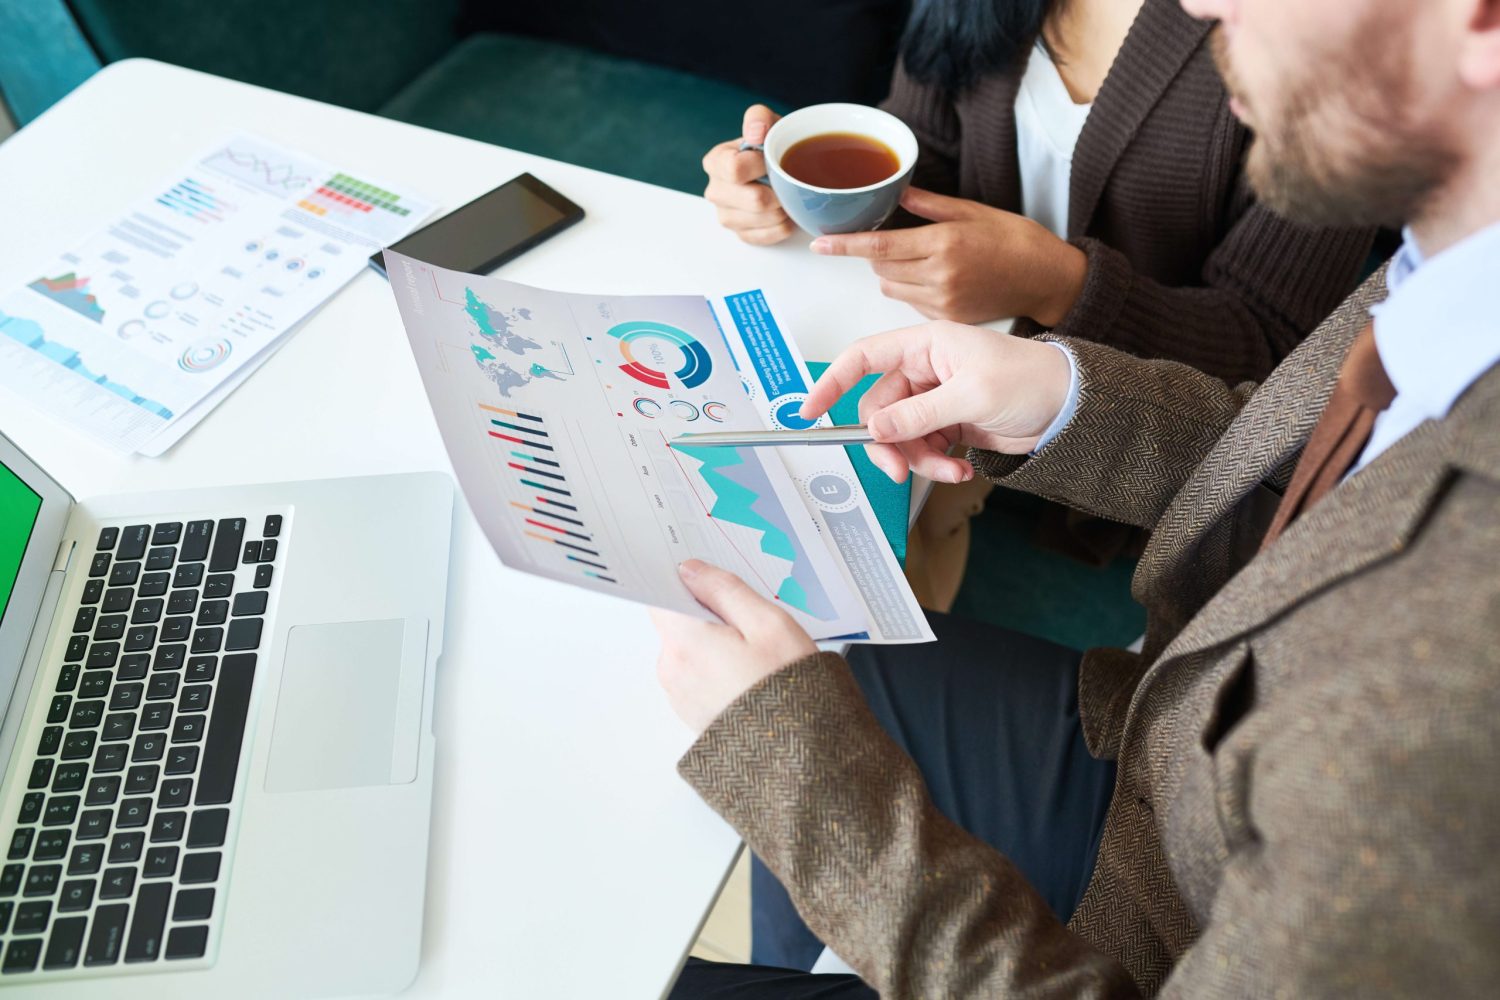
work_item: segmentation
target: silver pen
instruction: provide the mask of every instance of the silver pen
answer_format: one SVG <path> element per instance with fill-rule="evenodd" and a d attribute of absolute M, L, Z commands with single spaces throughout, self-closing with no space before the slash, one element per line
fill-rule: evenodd
<path fill-rule="evenodd" d="M 864 425 L 845 425 L 841 426 L 817 427 L 803 430 L 707 432 L 703 433 L 685 433 L 671 440 L 670 446 L 713 447 L 768 447 L 788 445 L 857 445 L 871 443 L 875 440 Z"/>

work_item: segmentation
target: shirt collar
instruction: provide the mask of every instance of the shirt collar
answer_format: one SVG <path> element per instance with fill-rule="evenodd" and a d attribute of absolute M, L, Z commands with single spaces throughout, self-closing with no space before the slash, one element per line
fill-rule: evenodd
<path fill-rule="evenodd" d="M 1464 390 L 1500 359 L 1500 222 L 1471 235 L 1429 259 L 1425 258 L 1409 230 L 1404 233 L 1405 241 L 1387 269 L 1388 298 L 1373 309 L 1376 345 L 1383 365 L 1397 393 L 1397 405 L 1419 408 L 1424 418 L 1443 419 Z"/>

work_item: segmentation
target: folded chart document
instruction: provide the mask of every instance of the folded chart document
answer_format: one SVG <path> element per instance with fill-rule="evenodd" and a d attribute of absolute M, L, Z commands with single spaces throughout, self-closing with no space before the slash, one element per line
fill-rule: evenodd
<path fill-rule="evenodd" d="M 748 449 L 668 446 L 677 435 L 689 431 L 806 427 L 797 414 L 809 383 L 801 360 L 758 290 L 714 300 L 696 296 L 604 296 L 567 294 L 446 270 L 386 251 L 387 268 L 413 351 L 453 464 L 470 505 L 503 563 L 520 570 L 661 607 L 710 617 L 681 584 L 675 567 L 694 556 L 732 570 L 798 620 L 814 638 L 906 643 L 932 640 L 931 633 L 842 448 Z"/>
<path fill-rule="evenodd" d="M 0 299 L 0 384 L 119 451 L 159 453 L 273 351 L 290 330 L 363 269 L 370 253 L 410 232 L 431 210 L 432 204 L 249 135 L 234 135 L 187 162 L 75 249 L 38 268 Z"/>

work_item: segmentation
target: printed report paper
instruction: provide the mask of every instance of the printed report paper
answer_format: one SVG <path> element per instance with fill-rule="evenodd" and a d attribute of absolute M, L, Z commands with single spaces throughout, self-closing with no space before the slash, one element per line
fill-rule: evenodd
<path fill-rule="evenodd" d="M 233 135 L 184 165 L 74 250 L 37 268 L 20 286 L 0 295 L 0 384 L 118 451 L 159 453 L 271 353 L 289 331 L 362 270 L 370 253 L 408 234 L 433 209 L 430 202 L 249 135 Z"/>
<path fill-rule="evenodd" d="M 387 269 L 416 360 L 459 481 L 489 540 L 507 566 L 593 590 L 709 618 L 678 579 L 677 564 L 694 556 L 728 569 L 789 612 L 815 638 L 893 643 L 929 641 L 933 638 L 843 448 L 753 449 L 667 446 L 678 434 L 702 429 L 743 430 L 807 426 L 796 414 L 808 386 L 805 367 L 758 290 L 711 301 L 700 296 L 600 296 L 562 293 L 441 269 L 387 250 Z"/>

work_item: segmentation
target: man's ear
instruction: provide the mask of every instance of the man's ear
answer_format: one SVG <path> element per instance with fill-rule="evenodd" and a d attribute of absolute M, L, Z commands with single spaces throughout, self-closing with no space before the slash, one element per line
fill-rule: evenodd
<path fill-rule="evenodd" d="M 1500 0 L 1468 0 L 1470 14 L 1464 33 L 1458 61 L 1458 71 L 1465 85 L 1476 91 L 1500 91 Z"/>

